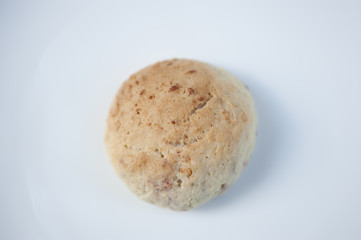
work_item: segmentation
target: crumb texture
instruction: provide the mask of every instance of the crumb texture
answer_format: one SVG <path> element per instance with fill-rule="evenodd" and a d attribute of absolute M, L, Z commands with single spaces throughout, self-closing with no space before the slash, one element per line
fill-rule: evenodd
<path fill-rule="evenodd" d="M 230 185 L 234 182 L 245 167 L 254 148 L 257 120 L 253 100 L 247 88 L 231 75 L 223 70 L 198 61 L 179 59 L 175 59 L 161 62 L 145 68 L 134 74 L 122 85 L 113 102 L 108 117 L 105 138 L 105 144 L 113 166 L 118 174 L 133 192 L 146 201 L 176 210 L 187 210 L 198 206 L 225 192 Z"/>

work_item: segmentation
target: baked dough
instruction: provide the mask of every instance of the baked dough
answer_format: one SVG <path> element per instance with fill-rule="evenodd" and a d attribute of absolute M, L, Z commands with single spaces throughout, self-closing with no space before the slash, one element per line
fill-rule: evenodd
<path fill-rule="evenodd" d="M 246 166 L 254 148 L 256 132 L 257 120 L 254 102 L 246 86 L 224 70 L 199 61 L 180 59 L 173 59 L 168 61 L 163 61 L 147 67 L 132 75 L 122 86 L 118 92 L 111 106 L 108 118 L 105 139 L 106 148 L 112 164 L 119 176 L 136 195 L 149 202 L 176 210 L 186 210 L 194 208 L 225 192 L 237 178 Z"/>

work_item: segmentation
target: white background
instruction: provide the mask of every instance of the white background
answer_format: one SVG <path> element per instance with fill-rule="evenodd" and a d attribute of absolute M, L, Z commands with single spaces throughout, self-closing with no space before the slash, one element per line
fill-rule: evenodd
<path fill-rule="evenodd" d="M 1 1 L 0 6 L 0 239 L 268 239 L 361 239 L 361 1 L 193 1 L 103 1 L 99 2 L 79 1 Z M 176 212 L 151 205 L 140 200 L 130 193 L 113 171 L 105 153 L 103 141 L 105 121 L 110 103 L 120 85 L 130 74 L 151 63 L 173 57 L 198 59 L 224 68 L 245 82 L 250 88 L 256 102 L 259 118 L 257 145 L 249 165 L 245 172 L 226 194 L 197 209 L 186 212 Z"/>

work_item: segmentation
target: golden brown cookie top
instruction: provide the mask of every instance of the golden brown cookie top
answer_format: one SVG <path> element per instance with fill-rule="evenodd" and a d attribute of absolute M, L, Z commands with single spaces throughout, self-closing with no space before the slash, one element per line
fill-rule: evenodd
<path fill-rule="evenodd" d="M 248 120 L 255 121 L 253 109 L 253 102 L 249 103 L 250 96 L 247 90 L 230 75 L 224 71 L 207 64 L 196 61 L 179 59 L 159 62 L 132 75 L 123 85 L 117 94 L 109 113 L 106 137 L 107 148 L 114 166 L 119 174 L 132 189 L 140 195 L 156 195 L 147 201 L 152 201 L 161 205 L 167 205 L 162 197 L 166 195 L 168 204 L 181 205 L 184 209 L 183 198 L 179 194 L 187 195 L 206 186 L 205 182 L 213 177 L 224 178 L 224 182 L 216 185 L 220 192 L 230 182 L 222 175 L 237 174 L 240 168 L 235 160 L 238 156 L 240 142 L 243 136 L 249 135 L 247 129 L 243 135 L 243 130 L 249 128 Z"/>

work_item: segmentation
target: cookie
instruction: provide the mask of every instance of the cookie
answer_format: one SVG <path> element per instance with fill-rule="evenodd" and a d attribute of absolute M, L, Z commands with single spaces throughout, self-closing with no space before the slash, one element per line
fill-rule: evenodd
<path fill-rule="evenodd" d="M 125 81 L 116 95 L 109 112 L 105 137 L 105 145 L 113 167 L 119 176 L 133 192 L 141 198 L 157 205 L 177 210 L 187 210 L 200 206 L 211 199 L 224 193 L 238 177 L 247 164 L 255 145 L 257 118 L 253 99 L 248 89 L 232 75 L 221 69 L 199 61 L 180 59 L 174 59 L 167 61 L 162 61 L 138 71 Z"/>

